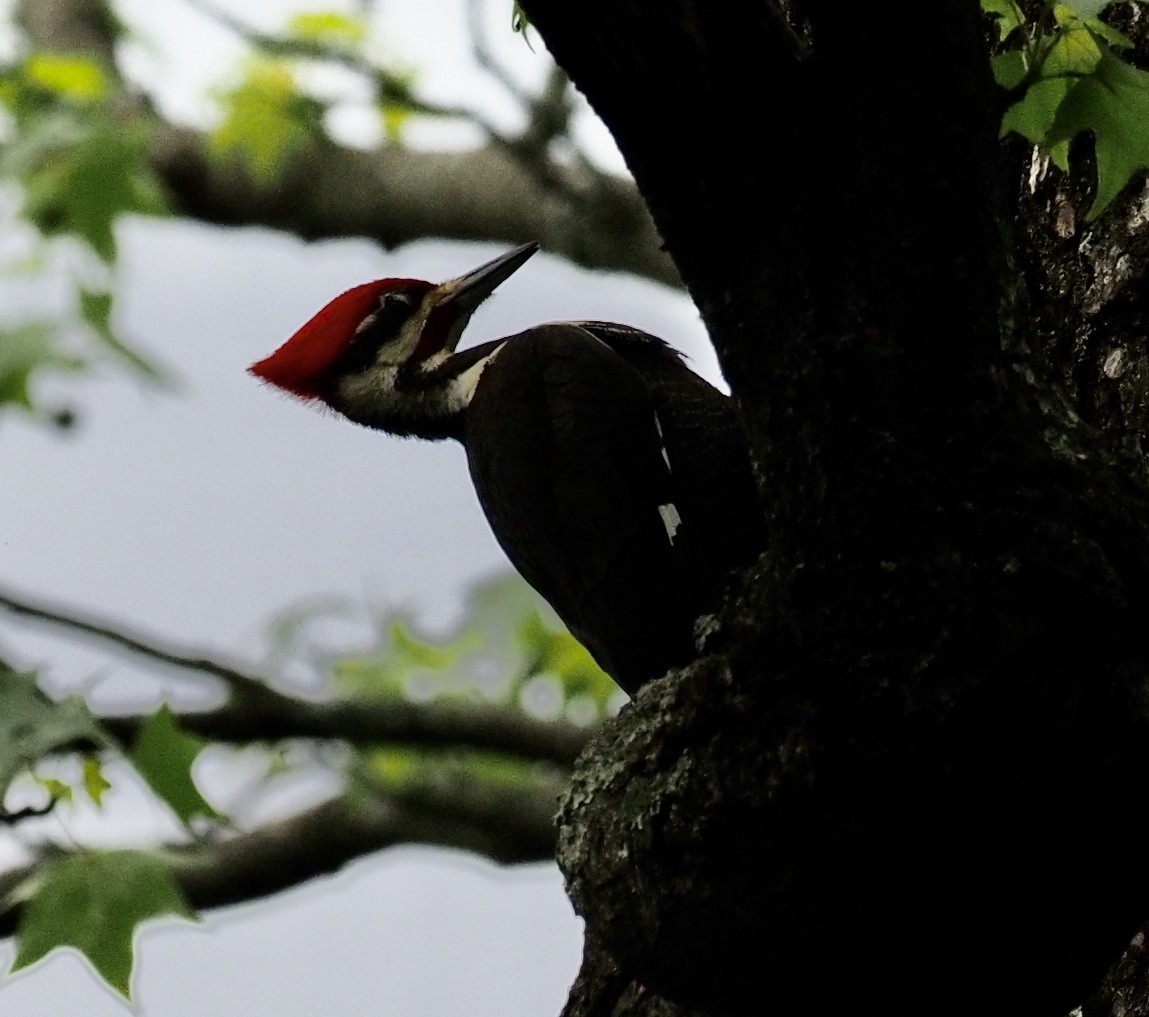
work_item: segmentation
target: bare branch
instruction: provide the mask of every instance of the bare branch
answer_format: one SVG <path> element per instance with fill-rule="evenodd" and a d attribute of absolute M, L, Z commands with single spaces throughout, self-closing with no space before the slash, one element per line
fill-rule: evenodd
<path fill-rule="evenodd" d="M 196 909 L 210 909 L 262 898 L 336 871 L 354 859 L 395 845 L 416 843 L 467 850 L 503 864 L 518 864 L 551 860 L 555 833 L 552 825 L 555 789 L 544 785 L 531 788 L 491 788 L 488 796 L 472 785 L 451 791 L 423 789 L 401 794 L 348 793 L 288 819 L 226 839 L 163 849 L 155 854 L 167 863 L 189 903 Z M 0 874 L 0 900 L 11 901 L 14 891 L 32 877 L 48 858 L 59 856 L 53 847 L 35 863 Z M 21 912 L 18 903 L 0 915 L 0 935 L 12 935 Z"/>
<path fill-rule="evenodd" d="M 176 713 L 181 728 L 215 742 L 241 744 L 292 739 L 337 740 L 359 746 L 402 745 L 426 749 L 490 751 L 531 761 L 551 763 L 569 768 L 592 733 L 565 722 L 545 722 L 534 719 L 514 709 L 491 704 L 442 702 L 418 704 L 402 700 L 340 700 L 310 703 L 272 691 L 270 695 L 229 704 L 210 711 Z M 130 742 L 147 716 L 100 716 L 101 725 L 120 740 Z"/>
<path fill-rule="evenodd" d="M 0 607 L 16 615 L 65 629 L 71 632 L 109 642 L 118 647 L 168 666 L 200 673 L 222 680 L 236 692 L 256 698 L 274 694 L 262 680 L 216 660 L 161 645 L 157 642 L 145 639 L 105 622 L 83 617 L 72 611 L 50 606 L 0 591 Z"/>
<path fill-rule="evenodd" d="M 528 159 L 534 164 L 547 169 L 547 178 L 556 187 L 571 186 L 565 175 L 548 157 L 550 144 L 557 139 L 568 137 L 572 110 L 569 95 L 570 83 L 565 73 L 556 64 L 552 69 L 541 94 L 529 101 L 530 118 L 526 128 L 514 146 L 522 158 Z"/>
<path fill-rule="evenodd" d="M 503 86 L 506 91 L 525 108 L 531 104 L 532 98 L 495 57 L 482 23 L 483 0 L 467 0 L 468 29 L 472 44 L 472 53 L 478 65 Z"/>
<path fill-rule="evenodd" d="M 551 792 L 525 791 L 515 800 L 503 795 L 487 809 L 462 810 L 464 794 L 431 796 L 378 796 L 352 792 L 292 818 L 215 844 L 196 844 L 164 852 L 176 878 L 194 908 L 214 908 L 268 896 L 321 875 L 335 872 L 353 859 L 396 845 L 414 843 L 463 849 L 507 865 L 550 860 L 553 855 L 553 796 Z"/>
<path fill-rule="evenodd" d="M 588 267 L 631 272 L 673 286 L 680 285 L 674 265 L 660 247 L 660 240 L 644 204 L 632 182 L 604 175 L 596 183 L 592 200 L 543 186 L 504 145 L 494 145 L 468 152 L 419 152 L 388 145 L 374 153 L 344 149 L 318 139 L 295 150 L 276 181 L 257 181 L 234 161 L 224 161 L 212 152 L 209 139 L 197 132 L 158 123 L 150 160 L 183 215 L 222 225 L 254 225 L 284 230 L 306 239 L 354 236 L 371 238 L 388 250 L 429 235 L 446 239 L 516 243 L 538 240 L 546 250 Z"/>
<path fill-rule="evenodd" d="M 81 53 L 100 58 L 111 68 L 114 64 L 114 46 L 115 32 L 114 17 L 108 4 L 100 0 L 22 0 L 17 6 L 17 22 L 35 45 L 63 52 Z"/>

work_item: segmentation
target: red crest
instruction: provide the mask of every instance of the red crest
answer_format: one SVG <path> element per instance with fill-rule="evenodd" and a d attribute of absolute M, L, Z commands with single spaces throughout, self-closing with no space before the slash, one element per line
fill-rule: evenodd
<path fill-rule="evenodd" d="M 362 284 L 346 291 L 329 302 L 271 355 L 247 368 L 249 373 L 303 398 L 319 398 L 322 390 L 321 380 L 350 345 L 357 328 L 376 308 L 379 295 L 386 289 L 411 284 L 428 285 L 415 280 L 397 279 L 383 279 Z"/>

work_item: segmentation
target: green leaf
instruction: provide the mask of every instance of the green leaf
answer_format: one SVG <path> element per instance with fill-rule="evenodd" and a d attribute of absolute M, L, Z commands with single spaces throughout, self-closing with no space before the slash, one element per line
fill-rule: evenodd
<path fill-rule="evenodd" d="M 1133 67 L 1106 51 L 1099 62 L 1094 75 L 1077 81 L 1059 106 L 1047 135 L 1047 143 L 1067 142 L 1080 132 L 1089 131 L 1094 134 L 1097 171 L 1097 192 L 1087 218 L 1094 219 L 1112 202 L 1134 175 L 1149 168 L 1149 73 Z"/>
<path fill-rule="evenodd" d="M 386 100 L 380 103 L 380 112 L 384 133 L 387 139 L 392 142 L 399 142 L 402 137 L 402 133 L 412 116 L 412 109 L 408 104 Z"/>
<path fill-rule="evenodd" d="M 54 778 L 36 776 L 35 779 L 49 794 L 53 806 L 61 801 L 71 804 L 74 800 L 73 789 L 67 784 Z"/>
<path fill-rule="evenodd" d="M 81 286 L 79 290 L 80 309 L 82 318 L 109 351 L 151 380 L 159 383 L 170 384 L 170 378 L 158 366 L 125 343 L 116 335 L 111 326 L 114 295 L 109 291 L 89 290 Z"/>
<path fill-rule="evenodd" d="M 604 706 L 617 693 L 617 686 L 599 667 L 587 650 L 565 629 L 548 625 L 538 611 L 533 611 L 520 625 L 518 635 L 527 663 L 519 683 L 520 687 L 536 675 L 550 674 L 558 678 L 563 688 L 565 698 L 582 695 L 589 697 L 600 706 Z"/>
<path fill-rule="evenodd" d="M 564 698 L 586 697 L 603 709 L 618 695 L 618 689 L 581 644 L 567 632 L 548 605 L 517 575 L 484 583 L 470 594 L 464 623 L 455 632 L 434 641 L 415 635 L 411 619 L 401 616 L 389 619 L 381 651 L 374 656 L 339 662 L 333 670 L 340 688 L 349 694 L 433 699 L 440 696 L 482 693 L 485 697 L 519 705 L 518 693 L 527 682 L 544 671 L 561 681 Z"/>
<path fill-rule="evenodd" d="M 322 113 L 320 105 L 300 92 L 291 71 L 283 61 L 255 58 L 246 62 L 244 75 L 233 89 L 217 93 L 225 115 L 211 137 L 217 154 L 238 156 L 245 162 L 257 180 L 264 183 L 272 183 L 290 156 L 311 137 L 320 132 Z"/>
<path fill-rule="evenodd" d="M 11 404 L 24 409 L 32 409 L 31 379 L 36 373 L 54 371 L 77 371 L 85 365 L 81 359 L 64 351 L 61 333 L 55 323 L 31 322 L 22 325 L 0 330 L 0 406 Z"/>
<path fill-rule="evenodd" d="M 17 931 L 18 949 L 10 973 L 29 967 L 58 949 L 70 947 L 79 951 L 110 986 L 130 1001 L 134 956 L 134 941 L 138 927 L 149 920 L 170 915 L 195 918 L 163 862 L 138 852 L 117 851 L 104 853 L 84 852 L 66 856 L 51 863 L 38 879 L 34 894 L 24 907 Z"/>
<path fill-rule="evenodd" d="M 459 658 L 460 646 L 439 646 L 417 639 L 400 621 L 392 625 L 392 651 L 403 660 L 406 665 L 412 668 L 441 671 L 451 666 Z"/>
<path fill-rule="evenodd" d="M 981 9 L 997 19 L 998 41 L 1003 41 L 1017 28 L 1026 23 L 1026 18 L 1016 0 L 981 0 Z"/>
<path fill-rule="evenodd" d="M 105 777 L 100 761 L 97 757 L 89 755 L 83 759 L 82 768 L 84 788 L 90 798 L 97 807 L 102 807 L 104 793 L 113 786 Z"/>
<path fill-rule="evenodd" d="M 32 119 L 0 161 L 0 172 L 17 178 L 24 188 L 23 216 L 35 225 L 44 236 L 73 235 L 87 242 L 103 261 L 113 262 L 117 253 L 113 227 L 117 218 L 124 213 L 159 213 L 165 208 L 162 193 L 152 174 L 146 156 L 146 136 L 142 128 L 114 123 L 97 112 L 85 113 L 56 111 Z"/>
<path fill-rule="evenodd" d="M 74 748 L 80 743 L 101 746 L 111 745 L 111 741 L 91 715 L 83 699 L 70 697 L 58 702 L 51 699 L 38 688 L 34 675 L 15 672 L 0 665 L 0 801 L 15 777 L 28 770 L 42 757 L 67 748 Z"/>
<path fill-rule="evenodd" d="M 1096 18 L 1085 19 L 1085 23 L 1091 32 L 1114 49 L 1120 49 L 1131 48 L 1135 46 L 1133 40 L 1123 33 Z"/>
<path fill-rule="evenodd" d="M 366 752 L 363 757 L 373 777 L 386 788 L 402 788 L 421 776 L 425 775 L 432 764 L 432 759 L 427 752 L 418 749 L 391 745 Z"/>
<path fill-rule="evenodd" d="M 294 37 L 324 45 L 340 48 L 355 48 L 363 43 L 367 36 L 367 28 L 362 21 L 345 13 L 334 11 L 308 12 L 299 13 L 292 17 L 288 25 L 288 34 Z"/>
<path fill-rule="evenodd" d="M 219 814 L 203 797 L 194 783 L 191 772 L 195 760 L 206 743 L 180 729 L 169 707 L 165 704 L 143 724 L 129 752 L 130 760 L 155 793 L 169 805 L 182 822 L 189 825 L 195 817 L 219 818 Z"/>
<path fill-rule="evenodd" d="M 98 61 L 85 56 L 40 52 L 29 55 L 24 64 L 24 73 L 29 82 L 64 98 L 83 103 L 96 102 L 106 97 L 111 89 L 105 70 Z"/>
<path fill-rule="evenodd" d="M 1010 91 L 1022 83 L 1029 71 L 1028 53 L 1024 50 L 1012 50 L 991 57 L 991 67 L 997 84 Z"/>
<path fill-rule="evenodd" d="M 1066 78 L 1041 79 L 1031 85 L 1022 98 L 1007 110 L 1002 121 L 1001 136 L 1014 130 L 1035 145 L 1043 145 L 1056 116 L 1060 106 L 1073 84 L 1073 80 Z"/>
<path fill-rule="evenodd" d="M 1095 18 L 1107 7 L 1115 0 L 1071 0 L 1068 6 L 1072 8 L 1075 13 L 1082 18 Z"/>
<path fill-rule="evenodd" d="M 521 787 L 536 784 L 540 777 L 540 770 L 531 762 L 493 752 L 463 751 L 439 752 L 392 746 L 387 746 L 364 753 L 360 761 L 367 769 L 361 773 L 374 785 L 401 792 L 415 790 L 420 786 L 433 787 L 454 786 L 458 788 L 463 782 L 474 787 L 478 797 L 491 793 L 494 785 Z"/>
<path fill-rule="evenodd" d="M 1042 76 L 1048 78 L 1061 75 L 1090 75 L 1101 61 L 1102 49 L 1095 36 L 1080 20 L 1073 18 L 1064 25 L 1051 44 L 1041 66 Z"/>

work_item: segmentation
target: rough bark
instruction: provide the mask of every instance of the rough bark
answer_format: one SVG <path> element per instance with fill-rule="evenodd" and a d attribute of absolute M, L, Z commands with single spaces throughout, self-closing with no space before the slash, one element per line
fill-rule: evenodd
<path fill-rule="evenodd" d="M 583 756 L 562 812 L 559 859 L 591 938 L 626 978 L 680 1005 L 719 1015 L 846 1010 L 873 998 L 890 1014 L 1063 1014 L 1091 995 L 1149 910 L 1149 885 L 1137 855 L 1149 827 L 1138 804 L 1149 772 L 1144 712 L 1149 535 L 1140 469 L 1124 455 L 1141 403 L 1123 400 L 1124 420 L 1091 412 L 1086 386 L 1062 390 L 1037 351 L 1066 317 L 1035 298 L 1054 291 L 1092 323 L 1105 305 L 1115 315 L 1146 276 L 1144 260 L 1104 270 L 1091 290 L 1083 273 L 1146 229 L 1132 192 L 1058 277 L 1032 237 L 1049 226 L 1049 209 L 1023 200 L 1016 234 L 1012 211 L 1029 167 L 995 139 L 999 104 L 989 76 L 977 2 L 918 4 L 912 18 L 810 0 L 811 56 L 799 61 L 763 2 L 732 11 L 692 2 L 581 4 L 536 0 L 523 4 L 550 47 L 613 131 L 720 352 L 756 452 L 770 548 L 727 605 L 697 666 L 649 685 Z M 594 977 L 576 985 L 568 1013 L 596 1012 Z M 767 140 L 764 158 L 747 151 L 748 130 Z M 706 124 L 703 136 L 684 145 L 681 124 Z"/>

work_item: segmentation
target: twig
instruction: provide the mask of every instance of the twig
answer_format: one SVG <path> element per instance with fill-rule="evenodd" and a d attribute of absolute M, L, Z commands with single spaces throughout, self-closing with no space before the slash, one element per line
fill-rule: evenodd
<path fill-rule="evenodd" d="M 112 643 L 121 648 L 169 666 L 209 675 L 222 680 L 238 693 L 255 698 L 277 694 L 263 680 L 215 660 L 174 649 L 129 633 L 104 622 L 85 618 L 76 613 L 34 602 L 0 590 L 0 607 L 14 614 Z"/>
<path fill-rule="evenodd" d="M 477 126 L 493 140 L 501 140 L 500 131 L 478 111 L 467 107 L 429 103 L 414 96 L 406 82 L 354 53 L 307 39 L 288 38 L 266 34 L 206 0 L 184 0 L 195 10 L 226 28 L 253 46 L 269 54 L 328 62 L 342 66 L 369 79 L 377 89 L 381 98 L 399 104 L 413 113 L 433 117 L 465 120 Z"/>
<path fill-rule="evenodd" d="M 494 56 L 482 23 L 482 0 L 467 0 L 468 29 L 471 39 L 472 53 L 479 67 L 500 83 L 511 96 L 524 107 L 529 107 L 532 103 L 532 98 L 510 74 L 507 70 Z"/>
<path fill-rule="evenodd" d="M 453 796 L 441 791 L 434 795 L 349 793 L 279 822 L 223 840 L 160 849 L 151 853 L 167 864 L 189 903 L 197 910 L 220 907 L 265 897 L 337 870 L 356 858 L 396 845 L 416 843 L 468 850 L 503 864 L 521 864 L 552 859 L 554 842 L 552 794 L 524 787 L 520 794 L 499 793 L 485 809 L 469 787 Z M 10 935 L 18 924 L 22 901 L 13 899 L 14 892 L 27 884 L 49 857 L 59 857 L 59 849 L 46 844 L 41 857 L 31 864 L 0 873 L 0 900 L 11 905 L 0 914 L 0 936 Z"/>

